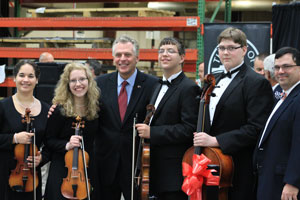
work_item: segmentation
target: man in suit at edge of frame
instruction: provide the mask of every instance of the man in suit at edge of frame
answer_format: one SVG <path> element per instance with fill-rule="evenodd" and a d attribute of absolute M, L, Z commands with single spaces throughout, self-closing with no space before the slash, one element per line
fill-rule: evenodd
<path fill-rule="evenodd" d="M 297 49 L 289 47 L 283 47 L 276 52 L 274 69 L 276 78 L 284 92 L 281 99 L 277 103 L 269 117 L 263 132 L 258 143 L 254 156 L 258 179 L 257 184 L 257 200 L 273 199 L 290 200 L 295 200 L 300 199 L 299 191 L 300 185 L 300 174 L 299 170 L 300 166 L 300 157 L 299 155 L 300 147 L 299 143 L 300 139 L 300 69 L 300 53 Z"/>
<path fill-rule="evenodd" d="M 215 75 L 217 84 L 213 91 L 215 95 L 210 98 L 209 111 L 211 128 L 210 126 L 207 132 L 194 133 L 194 146 L 209 147 L 219 147 L 224 154 L 232 156 L 234 167 L 234 171 L 232 185 L 229 189 L 229 200 L 251 200 L 255 199 L 254 190 L 254 180 L 252 160 L 253 153 L 259 134 L 263 127 L 272 108 L 274 103 L 272 89 L 270 83 L 262 76 L 257 73 L 244 63 L 244 57 L 247 51 L 247 39 L 245 33 L 238 29 L 233 27 L 229 27 L 221 32 L 218 38 L 218 51 L 220 59 L 225 69 L 223 73 Z"/>

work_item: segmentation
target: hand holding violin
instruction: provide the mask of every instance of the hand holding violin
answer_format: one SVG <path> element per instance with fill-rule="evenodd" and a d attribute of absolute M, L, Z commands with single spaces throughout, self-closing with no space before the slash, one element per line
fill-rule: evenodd
<path fill-rule="evenodd" d="M 76 135 L 72 135 L 69 142 L 66 144 L 66 149 L 67 151 L 72 149 L 76 147 L 80 147 L 81 145 L 82 136 Z"/>
<path fill-rule="evenodd" d="M 136 124 L 136 128 L 139 134 L 139 137 L 143 138 L 150 139 L 150 127 L 149 125 L 140 123 L 141 124 Z"/>
<path fill-rule="evenodd" d="M 42 155 L 41 155 L 40 151 L 38 151 L 36 156 L 34 156 L 34 164 L 36 168 L 40 163 L 42 159 Z M 29 168 L 33 168 L 33 158 L 32 156 L 28 156 L 27 159 L 27 161 L 29 161 L 27 164 Z"/>
<path fill-rule="evenodd" d="M 26 144 L 30 144 L 31 142 L 31 137 L 34 136 L 34 133 L 31 133 L 24 131 L 18 133 L 17 134 L 16 132 L 14 138 L 13 143 Z"/>
<path fill-rule="evenodd" d="M 211 136 L 204 132 L 194 132 L 194 136 L 193 143 L 194 141 L 194 146 L 209 147 L 219 147 L 219 144 L 216 138 L 216 137 Z"/>

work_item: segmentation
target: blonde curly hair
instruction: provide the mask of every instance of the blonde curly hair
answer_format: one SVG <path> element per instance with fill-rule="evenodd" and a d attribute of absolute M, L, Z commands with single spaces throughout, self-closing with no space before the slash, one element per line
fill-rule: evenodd
<path fill-rule="evenodd" d="M 89 120 L 92 120 L 98 117 L 98 111 L 100 110 L 99 105 L 100 90 L 97 86 L 96 82 L 93 78 L 92 73 L 88 67 L 80 63 L 73 62 L 66 65 L 58 83 L 55 90 L 55 95 L 52 101 L 54 105 L 55 104 L 60 104 L 64 108 L 60 110 L 64 116 L 71 117 L 76 117 L 77 115 L 75 111 L 74 101 L 73 96 L 69 87 L 69 81 L 70 73 L 74 70 L 84 70 L 86 74 L 88 81 L 88 90 L 85 96 L 85 103 L 87 108 L 85 113 L 85 117 Z"/>

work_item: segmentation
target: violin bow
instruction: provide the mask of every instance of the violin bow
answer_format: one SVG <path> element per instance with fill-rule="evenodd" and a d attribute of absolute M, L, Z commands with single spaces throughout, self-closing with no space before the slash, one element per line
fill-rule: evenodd
<path fill-rule="evenodd" d="M 85 152 L 84 141 L 83 135 L 81 133 L 82 137 L 81 147 L 82 149 L 83 162 L 84 168 L 85 178 L 86 188 L 87 192 L 88 200 L 90 200 L 90 195 L 89 186 L 88 179 L 89 181 L 88 176 L 86 164 Z"/>
<path fill-rule="evenodd" d="M 132 144 L 133 142 L 132 147 L 132 170 L 131 187 L 131 200 L 135 199 L 134 198 L 134 187 L 135 171 L 135 147 L 136 149 L 135 144 L 135 139 L 137 134 L 136 133 L 136 128 L 135 128 L 138 115 L 136 112 L 136 117 L 135 115 L 133 122 L 134 120 L 133 125 L 133 133 Z"/>
<path fill-rule="evenodd" d="M 85 156 L 85 152 L 84 143 L 83 136 L 81 133 L 82 137 L 81 146 L 82 152 L 81 150 L 82 154 L 83 162 L 84 169 L 85 183 L 86 187 L 86 191 L 88 198 L 88 200 L 92 199 L 91 198 L 90 193 L 89 183 L 89 179 L 87 171 L 86 162 Z"/>

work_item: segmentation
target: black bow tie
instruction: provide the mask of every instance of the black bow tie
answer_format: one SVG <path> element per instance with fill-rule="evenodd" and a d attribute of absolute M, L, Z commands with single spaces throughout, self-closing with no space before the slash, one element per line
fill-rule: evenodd
<path fill-rule="evenodd" d="M 169 81 L 164 81 L 161 79 L 159 79 L 159 83 L 163 85 L 167 85 L 168 87 L 172 85 L 171 84 Z"/>
<path fill-rule="evenodd" d="M 236 69 L 231 72 L 230 71 L 226 73 L 222 72 L 220 79 L 222 79 L 226 77 L 227 77 L 231 79 L 232 75 L 240 70 L 240 67 Z"/>

